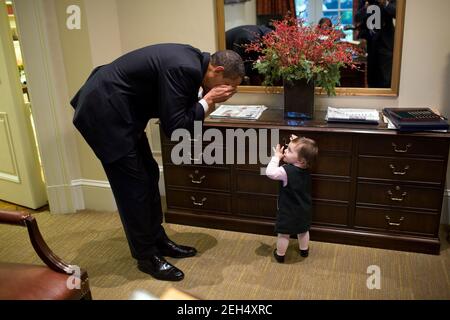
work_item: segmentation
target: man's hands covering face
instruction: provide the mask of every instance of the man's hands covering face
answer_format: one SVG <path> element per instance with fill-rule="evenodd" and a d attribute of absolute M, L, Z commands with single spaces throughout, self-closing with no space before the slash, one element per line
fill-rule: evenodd
<path fill-rule="evenodd" d="M 225 101 L 232 97 L 236 92 L 237 88 L 232 86 L 226 85 L 220 85 L 211 89 L 203 98 L 208 104 L 211 108 L 215 103 L 220 103 Z"/>

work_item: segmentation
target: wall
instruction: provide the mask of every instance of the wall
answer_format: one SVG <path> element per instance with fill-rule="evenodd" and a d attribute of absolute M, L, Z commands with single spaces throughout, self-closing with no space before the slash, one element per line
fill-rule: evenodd
<path fill-rule="evenodd" d="M 59 37 L 64 63 L 68 95 L 69 100 L 66 105 L 67 109 L 71 109 L 69 101 L 71 97 L 73 97 L 87 77 L 92 67 L 92 57 L 90 51 L 90 45 L 84 3 L 82 0 L 70 1 L 72 0 L 53 0 L 53 3 L 56 16 L 59 33 Z M 81 29 L 69 30 L 66 26 L 66 21 L 67 17 L 66 10 L 69 5 L 78 5 L 81 10 Z M 81 156 L 88 146 L 83 142 L 80 134 L 75 129 L 77 146 Z M 90 173 L 84 169 L 86 161 L 83 157 L 80 162 L 81 166 L 81 175 L 86 176 Z M 72 109 L 70 114 L 73 115 Z M 91 157 L 88 161 L 92 161 Z"/>
<path fill-rule="evenodd" d="M 84 3 L 86 12 L 87 28 L 90 44 L 91 55 L 92 63 L 94 67 L 108 63 L 114 60 L 121 55 L 123 51 L 121 46 L 118 14 L 116 1 L 108 0 L 85 0 Z"/>
<path fill-rule="evenodd" d="M 64 62 L 68 92 L 69 97 L 66 102 L 66 106 L 70 113 L 70 117 L 74 116 L 73 111 L 69 104 L 69 100 L 79 89 L 95 66 L 108 63 L 122 54 L 118 23 L 116 3 L 110 0 L 68 1 L 52 0 L 58 25 L 59 36 Z M 74 191 L 77 209 L 90 208 L 100 210 L 115 210 L 116 206 L 105 174 L 100 163 L 90 148 L 79 133 L 71 126 L 75 135 L 80 161 L 81 175 L 71 180 L 71 187 Z M 78 5 L 81 10 L 81 29 L 70 30 L 65 27 L 67 16 L 66 9 L 68 5 Z"/>
<path fill-rule="evenodd" d="M 169 42 L 180 43 L 187 43 L 204 51 L 214 51 L 216 47 L 215 33 L 216 34 L 214 7 L 214 2 L 209 0 L 116 0 L 121 37 L 121 41 L 123 52 L 127 52 L 150 44 Z"/>
<path fill-rule="evenodd" d="M 256 14 L 256 0 L 253 0 L 246 2 L 227 5 L 224 6 L 225 26 L 225 31 L 235 27 L 242 25 L 255 25 L 257 21 Z"/>

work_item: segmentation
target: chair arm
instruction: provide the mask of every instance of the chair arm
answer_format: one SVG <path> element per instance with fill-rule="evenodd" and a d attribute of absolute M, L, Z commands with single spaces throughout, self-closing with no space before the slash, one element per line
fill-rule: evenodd
<path fill-rule="evenodd" d="M 0 223 L 13 225 L 27 227 L 30 240 L 34 249 L 43 262 L 54 271 L 70 275 L 74 273 L 74 269 L 51 251 L 42 236 L 38 227 L 36 219 L 31 215 L 25 212 L 11 211 L 0 211 Z"/>
<path fill-rule="evenodd" d="M 0 224 L 5 224 L 21 226 L 25 227 L 26 225 L 25 220 L 29 215 L 29 214 L 25 212 L 13 211 L 6 211 L 0 210 Z"/>
<path fill-rule="evenodd" d="M 71 275 L 76 271 L 68 264 L 52 252 L 52 251 L 48 246 L 42 236 L 38 227 L 37 222 L 35 218 L 29 215 L 25 220 L 31 242 L 36 252 L 44 263 L 54 271 Z"/>

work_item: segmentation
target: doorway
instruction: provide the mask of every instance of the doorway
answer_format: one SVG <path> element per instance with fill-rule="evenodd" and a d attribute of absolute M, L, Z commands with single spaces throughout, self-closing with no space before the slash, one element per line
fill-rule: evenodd
<path fill-rule="evenodd" d="M 39 208 L 47 204 L 47 198 L 43 173 L 39 155 L 31 108 L 30 98 L 28 93 L 26 75 L 24 64 L 22 57 L 18 32 L 15 19 L 13 3 L 9 0 L 0 0 L 0 77 L 2 81 L 0 85 L 0 200 L 33 209 Z"/>

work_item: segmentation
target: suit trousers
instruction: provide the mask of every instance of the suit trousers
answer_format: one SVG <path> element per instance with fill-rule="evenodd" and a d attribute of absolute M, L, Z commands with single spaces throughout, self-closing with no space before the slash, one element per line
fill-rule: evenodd
<path fill-rule="evenodd" d="M 158 183 L 160 176 L 158 163 L 154 160 L 145 132 L 134 147 L 127 155 L 111 163 L 102 163 L 111 186 L 128 242 L 132 256 L 138 260 L 143 260 L 157 253 L 158 255 L 157 242 L 168 238 L 162 226 L 163 216 Z"/>

